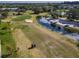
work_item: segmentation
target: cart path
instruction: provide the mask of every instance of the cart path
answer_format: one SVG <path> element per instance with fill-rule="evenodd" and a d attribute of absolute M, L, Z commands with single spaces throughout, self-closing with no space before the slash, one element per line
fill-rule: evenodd
<path fill-rule="evenodd" d="M 33 50 L 28 50 L 28 49 L 31 45 L 32 42 L 25 36 L 21 29 L 17 29 L 12 33 L 16 43 L 16 47 L 19 48 L 18 53 L 17 51 L 18 57 L 45 57 L 43 53 L 39 50 L 37 48 L 31 49 Z"/>

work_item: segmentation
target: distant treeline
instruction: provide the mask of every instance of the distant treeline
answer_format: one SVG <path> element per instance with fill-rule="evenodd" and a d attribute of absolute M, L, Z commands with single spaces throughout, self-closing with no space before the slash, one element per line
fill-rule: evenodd
<path fill-rule="evenodd" d="M 79 4 L 79 1 L 68 1 L 64 2 L 65 1 L 58 3 L 49 2 L 45 3 L 38 3 L 40 2 L 34 3 L 26 3 L 28 2 L 24 3 L 19 2 L 21 3 L 18 3 L 17 2 L 15 3 L 6 2 L 8 3 L 4 2 L 1 3 L 0 1 L 0 5 L 6 5 L 4 4 L 15 5 L 34 5 L 32 4 L 38 5 L 42 5 L 55 4 Z"/>
<path fill-rule="evenodd" d="M 79 1 L 75 1 L 71 2 L 65 2 L 61 4 L 79 4 Z"/>

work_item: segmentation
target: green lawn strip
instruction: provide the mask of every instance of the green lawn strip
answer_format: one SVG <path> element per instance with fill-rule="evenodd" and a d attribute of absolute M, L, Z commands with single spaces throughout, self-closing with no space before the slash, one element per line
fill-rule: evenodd
<path fill-rule="evenodd" d="M 17 17 L 12 19 L 12 20 L 17 21 L 21 21 L 26 19 L 30 19 L 32 17 L 29 15 L 19 15 L 21 16 L 17 16 Z"/>
<path fill-rule="evenodd" d="M 7 25 L 4 23 L 5 26 L 4 27 L 1 23 L 0 26 L 0 36 L 1 44 L 1 48 L 2 52 L 1 50 L 2 54 L 1 52 L 2 57 L 6 57 L 4 58 L 9 57 L 16 57 L 17 56 L 16 52 L 14 52 L 16 49 L 15 41 L 14 41 L 10 30 L 8 26 L 10 25 Z"/>
<path fill-rule="evenodd" d="M 7 33 L 7 34 L 1 35 L 1 42 L 2 43 L 1 46 L 2 47 L 1 50 L 2 50 L 2 55 L 8 55 L 9 54 L 12 53 L 11 57 L 16 57 L 16 52 L 13 51 L 17 48 L 15 46 L 14 40 L 12 39 L 11 33 Z M 10 56 L 6 56 L 6 57 L 10 57 Z M 4 57 L 5 57 L 5 56 Z"/>

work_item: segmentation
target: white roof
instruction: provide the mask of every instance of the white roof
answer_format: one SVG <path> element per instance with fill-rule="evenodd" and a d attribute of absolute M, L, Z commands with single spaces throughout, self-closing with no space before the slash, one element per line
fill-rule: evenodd
<path fill-rule="evenodd" d="M 58 22 L 56 23 L 62 26 L 66 26 L 68 24 L 63 24 Z"/>
<path fill-rule="evenodd" d="M 55 22 L 59 22 L 59 20 L 51 20 L 49 21 L 54 23 Z"/>
<path fill-rule="evenodd" d="M 74 25 L 69 25 L 69 27 L 74 27 Z"/>

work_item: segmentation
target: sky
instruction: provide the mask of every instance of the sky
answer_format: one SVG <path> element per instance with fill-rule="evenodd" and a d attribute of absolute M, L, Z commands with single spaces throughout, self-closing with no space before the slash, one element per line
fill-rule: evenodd
<path fill-rule="evenodd" d="M 47 2 L 52 3 L 60 3 L 66 1 L 79 1 L 79 0 L 0 0 L 0 3 L 4 2 L 5 3 L 49 3 Z"/>
<path fill-rule="evenodd" d="M 47 2 L 52 3 L 60 3 L 64 1 L 0 1 L 0 3 L 49 3 Z"/>
<path fill-rule="evenodd" d="M 7 1 L 12 3 L 13 2 L 21 1 L 22 2 L 25 3 L 25 1 L 27 2 L 31 2 L 31 3 L 34 2 L 37 3 L 37 2 L 50 2 L 51 3 L 51 2 L 54 2 L 54 3 L 59 3 L 64 1 L 79 1 L 79 0 L 0 0 L 0 1 Z M 19 4 L 20 2 L 18 2 Z M 13 1 L 11 2 L 11 1 Z"/>

